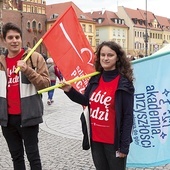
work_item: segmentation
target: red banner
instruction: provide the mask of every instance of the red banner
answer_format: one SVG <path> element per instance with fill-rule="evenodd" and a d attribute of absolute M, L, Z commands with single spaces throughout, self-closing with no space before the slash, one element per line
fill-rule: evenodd
<path fill-rule="evenodd" d="M 54 61 L 66 80 L 70 80 L 90 73 L 95 72 L 95 70 L 93 66 L 94 60 L 94 53 L 86 37 L 78 20 L 74 10 L 72 6 L 68 8 L 68 9 L 53 25 L 49 31 L 45 34 L 43 38 L 43 42 L 45 45 L 49 53 L 54 60 Z M 73 84 L 73 85 L 78 91 L 83 92 L 86 86 L 89 79 L 84 79 Z"/>

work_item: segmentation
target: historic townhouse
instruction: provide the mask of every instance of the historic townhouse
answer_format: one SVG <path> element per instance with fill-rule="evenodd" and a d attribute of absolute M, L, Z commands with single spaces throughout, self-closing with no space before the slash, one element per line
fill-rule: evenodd
<path fill-rule="evenodd" d="M 89 13 L 85 13 L 96 22 L 96 45 L 100 44 L 101 42 L 111 40 L 116 42 L 122 46 L 127 53 L 128 46 L 127 42 L 128 34 L 128 28 L 125 23 L 124 19 L 118 17 L 114 12 L 109 11 L 105 10 L 107 11 L 96 11 Z"/>
<path fill-rule="evenodd" d="M 124 18 L 126 24 L 129 28 L 129 36 L 128 38 L 129 50 L 128 50 L 131 55 L 135 55 L 136 56 L 141 55 L 145 55 L 143 56 L 149 55 L 159 50 L 166 43 L 170 42 L 169 31 L 170 24 L 167 18 L 154 15 L 152 12 L 139 9 L 135 10 L 134 9 L 126 8 L 122 6 L 119 6 L 118 9 L 117 15 L 122 18 Z"/>
<path fill-rule="evenodd" d="M 162 34 L 161 39 L 156 35 L 153 34 L 153 36 L 151 33 L 150 37 L 153 37 L 158 39 L 158 37 L 160 41 L 159 42 L 158 46 L 161 47 L 169 43 L 170 43 L 170 19 L 169 19 L 165 17 L 155 15 L 155 17 L 158 23 L 157 27 L 160 27 L 162 30 Z"/>
<path fill-rule="evenodd" d="M 47 30 L 50 29 L 50 28 L 52 25 L 58 18 L 61 15 L 71 6 L 74 8 L 75 12 L 80 23 L 85 34 L 85 35 L 93 49 L 95 49 L 96 44 L 95 39 L 95 31 L 96 33 L 95 26 L 95 22 L 90 18 L 83 12 L 72 2 L 65 2 L 67 3 L 63 3 L 48 5 L 46 6 L 47 22 Z"/>

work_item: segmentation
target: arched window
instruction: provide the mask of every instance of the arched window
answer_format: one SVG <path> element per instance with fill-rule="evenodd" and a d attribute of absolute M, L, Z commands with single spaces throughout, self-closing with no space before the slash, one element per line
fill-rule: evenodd
<path fill-rule="evenodd" d="M 38 30 L 42 30 L 42 28 L 41 23 L 38 23 Z"/>
<path fill-rule="evenodd" d="M 41 33 L 42 31 L 42 27 L 41 23 L 38 23 L 38 32 Z"/>
<path fill-rule="evenodd" d="M 27 23 L 27 28 L 30 29 L 31 29 L 31 25 L 29 21 Z"/>
<path fill-rule="evenodd" d="M 33 30 L 36 30 L 37 28 L 37 24 L 35 20 L 34 22 L 33 20 L 32 25 Z"/>

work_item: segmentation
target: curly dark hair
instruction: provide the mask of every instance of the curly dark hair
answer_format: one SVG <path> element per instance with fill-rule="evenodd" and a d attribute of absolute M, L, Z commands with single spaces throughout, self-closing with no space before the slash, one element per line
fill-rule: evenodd
<path fill-rule="evenodd" d="M 19 33 L 22 38 L 22 32 L 20 28 L 16 25 L 16 24 L 9 22 L 5 24 L 5 26 L 4 24 L 2 30 L 4 40 L 5 39 L 8 31 L 13 30 Z"/>
<path fill-rule="evenodd" d="M 131 64 L 127 57 L 125 52 L 120 45 L 113 41 L 105 41 L 103 42 L 98 46 L 96 51 L 95 54 L 96 54 L 95 67 L 96 71 L 103 72 L 103 69 L 100 63 L 100 52 L 102 47 L 104 46 L 108 46 L 108 47 L 116 52 L 118 59 L 118 61 L 116 63 L 116 68 L 120 74 L 121 75 L 126 77 L 129 81 L 133 81 L 133 71 L 131 67 Z"/>

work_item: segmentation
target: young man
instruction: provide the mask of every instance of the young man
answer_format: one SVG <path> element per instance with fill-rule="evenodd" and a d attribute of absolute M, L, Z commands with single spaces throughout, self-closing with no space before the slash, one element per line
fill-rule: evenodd
<path fill-rule="evenodd" d="M 50 82 L 48 70 L 45 61 L 41 55 L 37 52 L 33 52 L 31 56 L 26 62 L 23 60 L 26 56 L 30 49 L 22 48 L 22 33 L 20 28 L 16 25 L 12 23 L 6 23 L 3 27 L 3 37 L 7 50 L 5 54 L 0 56 L 0 81 L 1 79 L 0 88 L 0 123 L 2 130 L 3 135 L 5 138 L 12 158 L 14 170 L 25 170 L 24 149 L 25 149 L 29 163 L 30 163 L 31 170 L 42 170 L 41 162 L 39 153 L 38 142 L 39 123 L 43 122 L 42 118 L 43 112 L 43 105 L 41 97 L 36 91 L 50 86 Z M 16 75 L 15 70 L 19 66 L 20 70 Z"/>

